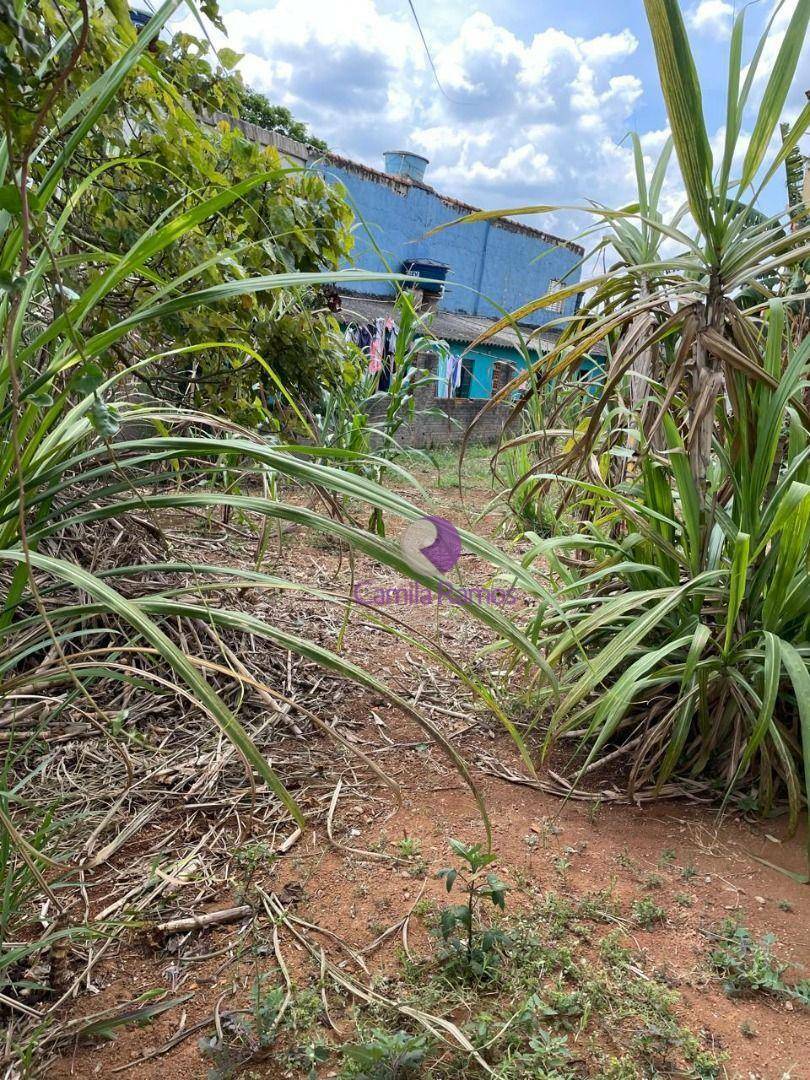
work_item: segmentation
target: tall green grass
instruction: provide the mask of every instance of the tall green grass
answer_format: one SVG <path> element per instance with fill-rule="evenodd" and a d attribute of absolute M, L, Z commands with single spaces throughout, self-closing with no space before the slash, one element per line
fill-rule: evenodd
<path fill-rule="evenodd" d="M 271 641 L 389 699 L 421 726 L 445 751 L 479 797 L 465 762 L 434 724 L 350 658 L 241 610 L 206 605 L 206 588 L 233 572 L 214 563 L 195 567 L 199 595 L 182 588 L 183 563 L 160 562 L 160 574 L 176 577 L 174 586 L 119 589 L 115 573 L 94 573 L 83 565 L 79 536 L 113 518 L 125 528 L 130 515 L 143 515 L 159 535 L 161 515 L 229 507 L 268 522 L 289 522 L 336 537 L 402 575 L 416 577 L 394 542 L 295 502 L 275 499 L 279 479 L 369 509 L 375 516 L 414 520 L 423 510 L 375 481 L 382 465 L 368 455 L 327 440 L 280 446 L 227 420 L 151 402 L 133 394 L 133 375 L 161 362 L 166 353 L 134 359 L 108 375 L 111 348 L 135 352 L 139 329 L 153 320 L 257 293 L 380 278 L 360 271 L 264 275 L 205 286 L 205 265 L 173 281 L 160 278 L 160 256 L 274 173 L 266 172 L 148 224 L 123 255 L 83 249 L 72 233 L 72 216 L 97 177 L 92 173 L 76 181 L 75 161 L 104 111 L 113 108 L 126 78 L 145 59 L 148 45 L 179 6 L 179 0 L 166 0 L 140 34 L 109 43 L 110 67 L 77 97 L 65 92 L 64 74 L 81 61 L 82 48 L 97 26 L 83 5 L 67 6 L 70 25 L 56 36 L 32 8 L 19 28 L 42 51 L 41 72 L 32 78 L 29 99 L 40 97 L 42 108 L 9 115 L 0 152 L 0 324 L 3 346 L 0 369 L 0 577 L 4 591 L 0 613 L 0 694 L 12 729 L 21 686 L 34 697 L 66 688 L 103 730 L 111 723 L 105 709 L 105 680 L 118 677 L 101 654 L 88 666 L 77 654 L 95 626 L 115 625 L 125 646 L 143 651 L 168 683 L 197 702 L 203 713 L 233 744 L 250 773 L 268 786 L 292 819 L 303 823 L 303 813 L 278 772 L 252 742 L 226 697 L 174 632 L 177 616 Z M 4 861 L 33 872 L 40 862 L 40 825 L 20 820 L 13 799 L 0 803 Z M 473 604 L 472 612 L 541 667 L 542 653 L 499 611 Z M 154 286 L 134 307 L 102 321 L 95 318 L 100 302 L 133 278 Z M 408 414 L 412 363 L 403 363 L 395 416 L 387 418 L 389 435 Z M 467 534 L 468 548 L 508 569 L 511 564 L 495 547 Z M 153 567 L 147 562 L 126 569 L 137 582 L 150 582 Z M 258 569 L 239 584 L 284 585 Z M 401 348 L 412 352 L 424 343 L 416 332 L 403 334 Z M 278 387 L 310 436 L 305 415 L 282 385 Z M 68 270 L 77 292 L 54 287 Z M 205 348 L 177 342 L 171 356 Z M 234 492 L 227 479 L 238 473 L 247 487 Z M 45 168 L 36 166 L 46 147 L 52 152 Z M 227 350 L 227 339 L 209 345 Z"/>
<path fill-rule="evenodd" d="M 547 568 L 561 608 L 536 617 L 533 629 L 560 681 L 561 698 L 547 705 L 545 749 L 562 742 L 571 749 L 570 772 L 580 780 L 603 764 L 621 772 L 631 788 L 708 780 L 722 797 L 734 796 L 766 812 L 786 800 L 793 826 L 807 797 L 810 774 L 810 510 L 807 463 L 810 416 L 807 409 L 808 347 L 794 285 L 810 255 L 810 225 L 795 203 L 770 217 L 756 209 L 760 194 L 778 177 L 810 124 L 810 104 L 776 136 L 807 34 L 810 0 L 797 0 L 768 72 L 761 71 L 773 16 L 746 63 L 743 58 L 747 8 L 737 13 L 730 38 L 724 143 L 713 152 L 704 116 L 703 95 L 680 5 L 674 0 L 644 0 L 671 132 L 672 165 L 686 200 L 668 221 L 662 212 L 661 193 L 671 155 L 669 144 L 649 176 L 639 140 L 632 141 L 638 192 L 632 203 L 616 210 L 595 203 L 579 208 L 593 216 L 594 253 L 605 248 L 618 256 L 608 272 L 558 288 L 503 318 L 482 336 L 583 291 L 584 299 L 575 315 L 558 317 L 559 343 L 486 403 L 514 400 L 513 418 L 526 417 L 551 386 L 572 376 L 581 360 L 600 341 L 608 344 L 603 382 L 578 419 L 557 427 L 545 413 L 512 447 L 535 459 L 512 482 L 512 493 L 533 493 L 562 484 L 569 512 L 579 526 L 570 536 L 532 539 L 525 563 Z M 511 213 L 549 213 L 561 208 L 536 204 Z M 467 215 L 463 222 L 499 216 L 500 210 Z"/>

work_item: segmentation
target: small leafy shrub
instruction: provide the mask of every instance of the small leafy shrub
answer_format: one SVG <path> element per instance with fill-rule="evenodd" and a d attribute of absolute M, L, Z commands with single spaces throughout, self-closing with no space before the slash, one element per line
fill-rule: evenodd
<path fill-rule="evenodd" d="M 705 1050 L 695 1052 L 691 1057 L 689 1062 L 690 1068 L 686 1075 L 695 1080 L 718 1080 L 721 1074 L 720 1069 L 721 1068 L 720 1061 L 711 1053 Z"/>
<path fill-rule="evenodd" d="M 466 892 L 466 902 L 445 908 L 440 914 L 440 932 L 445 945 L 441 958 L 446 973 L 452 977 L 476 981 L 489 979 L 494 976 L 500 964 L 507 935 L 496 928 L 484 928 L 478 924 L 480 901 L 488 899 L 503 912 L 507 887 L 489 868 L 496 860 L 496 855 L 483 851 L 481 844 L 467 845 L 451 838 L 450 847 L 459 858 L 460 866 L 441 869 L 437 876 L 445 881 L 448 894 L 457 886 Z"/>
<path fill-rule="evenodd" d="M 563 881 L 567 872 L 571 865 L 571 861 L 563 856 L 554 857 L 553 864 L 555 872 Z"/>
<path fill-rule="evenodd" d="M 569 1071 L 571 1055 L 565 1036 L 556 1035 L 540 1028 L 536 1033 L 527 1039 L 527 1048 L 514 1056 L 510 1063 L 514 1071 L 504 1071 L 503 1075 L 516 1078 L 521 1077 L 546 1077 L 554 1080 L 571 1075 Z"/>
<path fill-rule="evenodd" d="M 401 1030 L 390 1033 L 375 1028 L 364 1043 L 344 1046 L 342 1052 L 346 1060 L 341 1075 L 352 1080 L 398 1080 L 416 1075 L 427 1052 L 428 1046 L 427 1038 L 423 1034 L 413 1035 Z"/>
<path fill-rule="evenodd" d="M 233 882 L 237 900 L 240 904 L 252 902 L 253 887 L 256 876 L 261 872 L 266 872 L 271 868 L 277 857 L 271 846 L 262 841 L 254 841 L 243 845 L 235 851 L 233 856 L 234 866 Z"/>
<path fill-rule="evenodd" d="M 618 929 L 607 934 L 599 944 L 599 957 L 614 970 L 626 967 L 632 959 L 632 951 L 622 943 L 623 934 Z"/>
<path fill-rule="evenodd" d="M 273 1055 L 274 1060 L 297 1067 L 306 1065 L 307 1071 L 295 1074 L 315 1078 L 318 1065 L 328 1058 L 328 1047 L 307 1038 L 317 1023 L 322 1009 L 320 996 L 315 988 L 303 987 L 294 991 L 289 998 L 285 988 L 272 982 L 271 974 L 261 974 L 254 980 L 251 990 L 249 1009 L 223 1013 L 221 1017 L 221 1033 L 201 1038 L 198 1042 L 200 1053 L 210 1066 L 208 1080 L 228 1080 L 237 1075 L 246 1075 L 245 1070 Z M 277 1045 L 277 1039 L 281 1036 L 281 1046 Z"/>
<path fill-rule="evenodd" d="M 584 1027 L 590 1014 L 590 1004 L 587 996 L 582 990 L 567 990 L 559 987 L 549 990 L 546 998 L 549 1014 L 555 1017 L 559 1025 L 566 1030 L 573 1030 Z"/>
<path fill-rule="evenodd" d="M 774 935 L 766 934 L 758 942 L 746 927 L 727 917 L 722 923 L 717 933 L 717 944 L 710 954 L 710 964 L 722 978 L 724 991 L 730 996 L 759 993 L 769 994 L 782 998 L 790 998 L 810 1007 L 810 980 L 803 980 L 791 986 L 783 980 L 788 965 L 781 964 L 773 954 Z"/>
<path fill-rule="evenodd" d="M 614 1058 L 605 1066 L 603 1074 L 604 1080 L 636 1080 L 638 1073 L 632 1061 L 624 1055 L 620 1058 Z"/>
<path fill-rule="evenodd" d="M 327 1045 L 317 1042 L 311 1042 L 290 1053 L 290 1061 L 291 1065 L 302 1070 L 295 1075 L 306 1076 L 306 1080 L 317 1080 L 319 1067 L 329 1060 L 330 1050 Z"/>
<path fill-rule="evenodd" d="M 425 876 L 428 871 L 428 864 L 422 853 L 421 841 L 417 837 L 404 836 L 396 843 L 399 858 L 409 863 L 407 871 L 411 876 L 419 878 Z"/>
<path fill-rule="evenodd" d="M 266 979 L 261 976 L 254 981 L 251 993 L 251 1009 L 249 1013 L 225 1013 L 221 1019 L 222 1038 L 217 1035 L 201 1038 L 198 1043 L 201 1054 L 211 1065 L 210 1074 L 211 1080 L 226 1080 L 253 1058 L 273 1044 L 286 994 L 283 987 L 266 985 Z"/>
<path fill-rule="evenodd" d="M 464 1027 L 464 1032 L 473 1044 L 496 1068 L 494 1075 L 500 1080 L 522 1080 L 526 1077 L 542 1077 L 548 1080 L 569 1080 L 573 1075 L 570 1070 L 571 1056 L 566 1035 L 553 1030 L 556 1013 L 539 993 L 531 993 L 513 1015 L 505 1030 L 503 1015 L 497 1012 L 483 1011 Z M 509 990 L 524 991 L 531 978 L 526 979 L 525 973 L 512 970 L 510 974 Z M 458 1058 L 456 1068 L 449 1071 L 449 1076 L 468 1076 L 465 1064 Z M 497 1042 L 498 1049 L 494 1054 L 492 1048 Z"/>
<path fill-rule="evenodd" d="M 408 836 L 404 836 L 398 841 L 397 845 L 400 856 L 407 859 L 416 857 L 421 854 L 421 841 L 417 838 Z"/>
<path fill-rule="evenodd" d="M 608 923 L 621 914 L 621 906 L 615 897 L 612 885 L 586 895 L 579 900 L 578 917 L 600 923 Z"/>
<path fill-rule="evenodd" d="M 648 897 L 644 897 L 633 902 L 631 909 L 631 915 L 636 924 L 642 928 L 649 929 L 656 925 L 666 923 L 666 913 L 664 909 L 655 903 Z"/>
<path fill-rule="evenodd" d="M 668 1076 L 677 1075 L 697 1080 L 716 1080 L 720 1075 L 720 1063 L 716 1057 L 701 1049 L 694 1036 L 665 1019 L 643 1025 L 636 1034 L 633 1041 L 634 1050 L 643 1064 L 643 1076 Z M 687 1069 L 679 1069 L 677 1063 L 679 1058 L 683 1059 Z"/>

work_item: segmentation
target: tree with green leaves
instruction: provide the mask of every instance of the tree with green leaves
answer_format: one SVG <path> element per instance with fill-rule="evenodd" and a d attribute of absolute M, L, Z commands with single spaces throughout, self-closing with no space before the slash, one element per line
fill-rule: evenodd
<path fill-rule="evenodd" d="M 76 254 L 104 251 L 106 258 L 122 256 L 149 224 L 182 213 L 203 201 L 240 189 L 238 199 L 222 198 L 217 212 L 185 233 L 184 242 L 161 253 L 147 275 L 130 274 L 92 309 L 93 324 L 100 330 L 123 311 L 136 307 L 161 281 L 166 298 L 173 294 L 167 283 L 179 280 L 186 287 L 238 281 L 252 275 L 286 271 L 314 272 L 336 268 L 349 251 L 351 214 L 338 186 L 329 184 L 317 173 L 289 167 L 272 147 L 260 147 L 223 122 L 214 130 L 195 120 L 203 110 L 239 111 L 241 85 L 225 68 L 208 63 L 209 45 L 181 32 L 168 41 L 154 41 L 145 61 L 129 74 L 113 105 L 96 124 L 65 171 L 53 205 L 66 210 L 81 187 L 83 196 L 72 209 L 68 228 Z M 324 386 L 335 385 L 349 364 L 341 333 L 317 289 L 300 288 L 275 297 L 245 296 L 204 311 L 169 314 L 112 346 L 104 361 L 108 371 L 158 352 L 170 353 L 175 341 L 197 348 L 138 371 L 150 392 L 169 401 L 216 409 L 251 427 L 272 420 L 281 388 L 315 405 Z M 109 9 L 94 10 L 82 63 L 66 80 L 65 92 L 79 96 L 98 78 L 113 54 L 115 34 L 127 39 L 132 33 Z M 77 295 L 97 270 L 79 258 L 63 269 L 58 287 L 63 296 Z M 34 178 L 52 166 L 58 145 L 31 162 Z M 228 340 L 227 349 L 214 343 Z"/>
<path fill-rule="evenodd" d="M 325 142 L 311 133 L 305 124 L 295 118 L 286 107 L 272 104 L 264 94 L 240 84 L 237 89 L 239 118 L 268 130 L 277 132 L 326 153 L 328 148 Z"/>

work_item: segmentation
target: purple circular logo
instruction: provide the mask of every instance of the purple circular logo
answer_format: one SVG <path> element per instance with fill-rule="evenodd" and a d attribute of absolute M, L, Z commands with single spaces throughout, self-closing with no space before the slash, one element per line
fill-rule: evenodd
<path fill-rule="evenodd" d="M 442 517 L 431 515 L 420 518 L 408 525 L 400 540 L 400 544 L 403 555 L 410 566 L 417 571 L 431 575 L 450 572 L 457 563 L 461 553 L 461 538 L 454 525 Z"/>

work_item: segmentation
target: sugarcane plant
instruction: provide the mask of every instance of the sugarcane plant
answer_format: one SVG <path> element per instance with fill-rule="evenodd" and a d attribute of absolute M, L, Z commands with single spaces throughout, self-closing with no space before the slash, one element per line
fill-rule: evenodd
<path fill-rule="evenodd" d="M 764 215 L 756 205 L 767 184 L 778 184 L 810 122 L 810 104 L 779 132 L 778 128 L 806 38 L 810 0 L 797 0 L 769 73 L 760 70 L 773 16 L 746 66 L 743 62 L 744 8 L 735 18 L 731 35 L 724 144 L 715 161 L 704 118 L 701 88 L 679 4 L 674 0 L 644 0 L 677 162 L 684 203 L 669 221 L 660 210 L 670 146 L 648 176 L 640 141 L 633 142 L 638 192 L 635 203 L 618 209 L 587 204 L 599 236 L 594 250 L 617 259 L 604 273 L 561 288 L 522 307 L 487 333 L 583 290 L 585 297 L 575 316 L 561 316 L 559 344 L 487 402 L 485 409 L 517 395 L 514 416 L 524 413 L 537 389 L 573 374 L 581 357 L 602 341 L 608 354 L 598 392 L 569 429 L 551 433 L 541 424 L 532 436 L 545 450 L 514 487 L 562 485 L 568 491 L 567 510 L 580 525 L 563 538 L 533 537 L 526 564 L 544 556 L 563 611 L 538 612 L 533 626 L 539 640 L 552 636 L 546 659 L 561 673 L 561 698 L 540 694 L 545 750 L 562 740 L 570 749 L 570 772 L 581 784 L 606 761 L 622 772 L 632 791 L 707 787 L 767 811 L 786 796 L 793 826 L 810 785 L 810 573 L 810 506 L 807 390 L 809 345 L 801 330 L 810 229 L 794 175 L 790 203 L 780 214 Z M 543 213 L 560 207 L 532 206 L 512 212 Z M 765 85 L 756 110 L 751 103 L 760 81 Z M 752 132 L 741 150 L 743 123 Z"/>
<path fill-rule="evenodd" d="M 401 429 L 414 421 L 421 391 L 433 385 L 436 378 L 426 364 L 428 355 L 440 357 L 448 355 L 449 345 L 431 334 L 432 312 L 422 313 L 417 310 L 411 291 L 398 287 L 393 316 L 397 327 L 396 345 L 388 362 L 387 381 L 381 390 L 384 367 L 378 357 L 370 359 L 361 349 L 351 345 L 354 360 L 350 373 L 333 388 L 324 391 L 319 409 L 308 417 L 307 432 L 317 444 L 326 448 L 350 451 L 355 457 L 346 459 L 344 467 L 379 482 L 390 463 L 403 453 Z M 372 531 L 384 534 L 384 522 L 381 514 L 374 510 L 369 526 Z M 419 411 L 422 415 L 440 412 L 422 403 Z M 412 451 L 415 455 L 424 457 L 421 451 Z"/>

